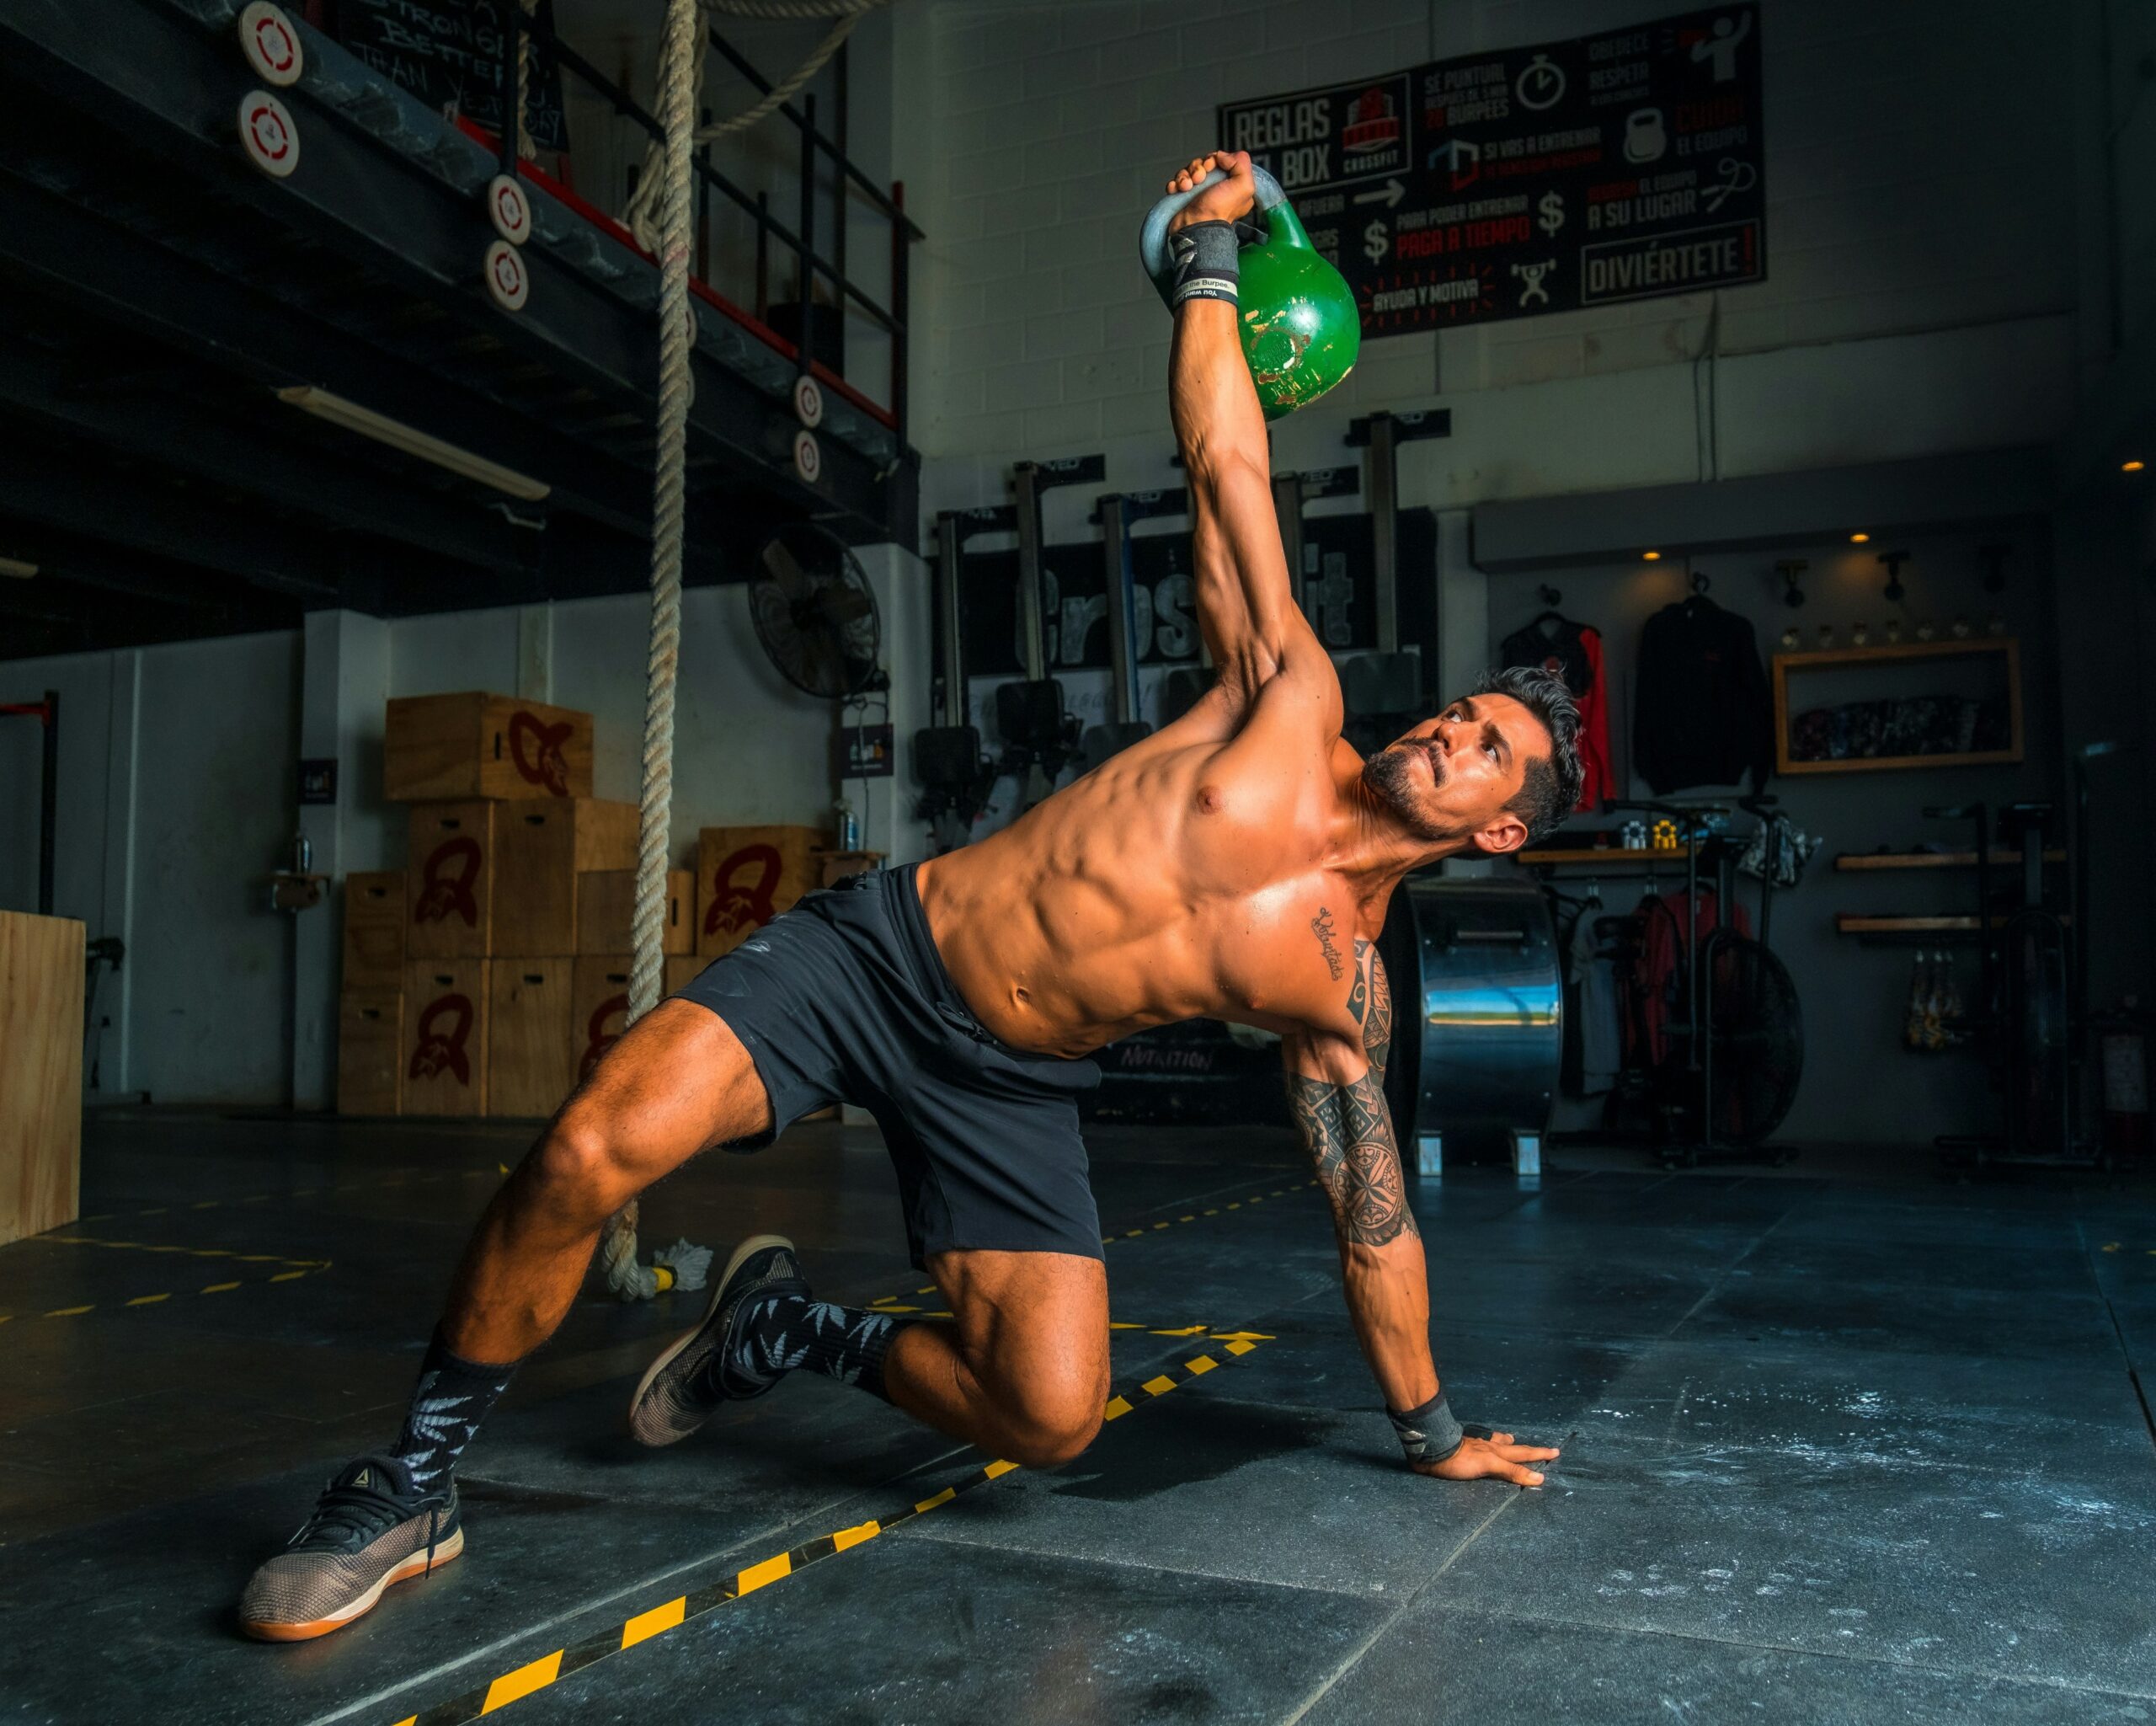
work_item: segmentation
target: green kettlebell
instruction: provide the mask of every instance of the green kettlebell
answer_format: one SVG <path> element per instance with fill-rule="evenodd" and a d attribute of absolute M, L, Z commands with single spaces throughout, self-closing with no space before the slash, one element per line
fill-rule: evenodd
<path fill-rule="evenodd" d="M 1239 316 L 1243 350 L 1265 417 L 1278 419 L 1317 399 L 1349 374 L 1359 353 L 1359 314 L 1354 295 L 1337 270 L 1315 248 L 1276 180 L 1262 168 L 1253 168 L 1257 204 L 1251 219 L 1269 229 L 1267 240 L 1242 248 L 1239 256 Z M 1140 231 L 1141 263 L 1167 303 L 1173 287 L 1173 269 L 1166 244 L 1169 219 L 1200 191 L 1225 176 L 1216 168 L 1187 192 L 1168 195 L 1153 207 Z"/>

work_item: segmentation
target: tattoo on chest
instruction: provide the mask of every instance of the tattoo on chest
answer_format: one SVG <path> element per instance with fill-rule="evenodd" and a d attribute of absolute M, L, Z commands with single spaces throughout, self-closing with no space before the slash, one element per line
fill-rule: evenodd
<path fill-rule="evenodd" d="M 1379 1247 L 1417 1229 L 1406 1200 L 1403 1174 L 1380 1080 L 1374 1071 L 1348 1086 L 1290 1073 L 1287 1083 L 1291 1114 L 1312 1157 L 1321 1184 L 1328 1196 L 1342 1241 Z"/>
<path fill-rule="evenodd" d="M 1344 973 L 1344 963 L 1336 943 L 1334 922 L 1329 910 L 1321 906 L 1318 914 L 1311 922 L 1310 927 L 1316 937 L 1331 978 L 1337 981 Z"/>

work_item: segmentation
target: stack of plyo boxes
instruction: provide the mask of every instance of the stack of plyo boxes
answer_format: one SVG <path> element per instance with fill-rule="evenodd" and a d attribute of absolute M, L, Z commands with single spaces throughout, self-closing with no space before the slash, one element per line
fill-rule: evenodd
<path fill-rule="evenodd" d="M 347 876 L 338 1102 L 341 1112 L 436 1115 L 548 1114 L 566 1098 L 577 1076 L 570 1031 L 575 1018 L 581 875 L 587 872 L 633 869 L 638 832 L 637 806 L 592 798 L 593 726 L 589 713 L 477 692 L 391 700 L 385 719 L 384 796 L 408 804 L 405 869 Z"/>
<path fill-rule="evenodd" d="M 338 1105 L 341 1113 L 544 1117 L 552 1114 L 625 1029 L 629 993 L 638 812 L 636 804 L 593 799 L 591 716 L 496 695 L 470 693 L 392 700 L 385 724 L 385 796 L 410 804 L 406 869 L 347 875 Z M 707 916 L 697 917 L 698 877 L 688 870 L 669 871 L 663 938 L 667 994 L 819 883 L 825 864 L 815 829 L 704 829 L 699 846 Z"/>

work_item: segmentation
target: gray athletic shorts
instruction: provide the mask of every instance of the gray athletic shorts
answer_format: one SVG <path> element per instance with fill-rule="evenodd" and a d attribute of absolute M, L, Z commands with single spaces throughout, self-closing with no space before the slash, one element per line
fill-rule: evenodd
<path fill-rule="evenodd" d="M 706 969 L 678 993 L 720 1016 L 747 1049 L 769 1095 L 775 1124 L 771 1132 L 728 1148 L 757 1150 L 803 1114 L 841 1100 L 870 1109 L 881 1126 L 899 1181 L 914 1264 L 948 1249 L 1048 1251 L 1102 1258 L 1101 1236 L 1075 1098 L 1100 1082 L 1095 1063 L 1030 1055 L 1001 1044 L 978 1022 L 943 969 L 915 889 L 913 867 L 862 874 L 808 897 Z"/>

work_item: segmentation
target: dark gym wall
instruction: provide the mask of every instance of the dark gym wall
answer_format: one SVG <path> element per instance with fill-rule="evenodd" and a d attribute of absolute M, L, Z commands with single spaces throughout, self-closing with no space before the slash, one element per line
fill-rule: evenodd
<path fill-rule="evenodd" d="M 1792 619 L 1812 647 L 1821 623 L 1835 624 L 1838 645 L 1849 645 L 1850 625 L 1864 620 L 1879 643 L 1888 615 L 1878 549 L 1907 549 L 1904 639 L 1920 619 L 1945 626 L 1965 613 L 1978 632 L 1994 607 L 2020 643 L 2026 753 L 2020 765 L 1774 778 L 1769 784 L 1799 827 L 1825 839 L 1796 889 L 1776 892 L 1769 936 L 1801 993 L 1806 1042 L 1805 1080 L 1785 1131 L 1791 1141 L 1924 1141 L 1935 1133 L 1983 1130 L 1993 1124 L 1988 1090 L 1972 1053 L 1925 1056 L 1903 1051 L 1899 1035 L 1915 948 L 1868 946 L 1833 929 L 1836 911 L 1962 911 L 1973 907 L 1973 871 L 1838 874 L 1833 853 L 1920 843 L 1967 844 L 1964 825 L 1924 820 L 1923 807 L 1984 799 L 1994 804 L 2052 797 L 2059 787 L 2057 701 L 2047 535 L 2034 525 L 2019 532 L 1893 537 L 1891 545 L 1803 544 L 1695 561 L 1711 581 L 1710 600 L 1753 622 L 1764 664 Z M 1657 610 L 1689 593 L 1684 563 L 1674 559 L 1491 578 L 1489 649 L 1544 609 L 1537 590 L 1546 582 L 1561 591 L 1560 612 L 1603 631 L 1609 675 L 1609 724 L 1620 772 L 1629 776 L 1635 663 L 1641 626 Z M 1977 544 L 1997 538 L 2011 542 L 2006 591 L 1985 593 Z M 1807 558 L 1805 606 L 1789 609 L 1772 565 L 1779 558 Z M 1646 885 L 1640 877 L 1609 875 L 1599 882 L 1611 910 L 1629 909 Z M 1560 1126 L 1590 1125 L 1600 1118 L 1598 1100 L 1561 1104 Z M 1693 786 L 1669 794 L 1672 801 L 1711 801 L 1738 788 Z M 1739 876 L 1738 899 L 1756 920 L 1758 884 Z M 1954 948 L 1965 988 L 1973 981 L 1974 948 Z M 1593 872 L 1566 868 L 1557 884 L 1577 893 Z M 1682 856 L 1657 882 L 1658 891 L 1682 884 Z M 1630 778 L 1628 796 L 1654 796 L 1643 780 Z M 1622 820 L 1580 815 L 1582 828 Z M 1748 830 L 1751 818 L 1733 812 L 1732 826 Z"/>

